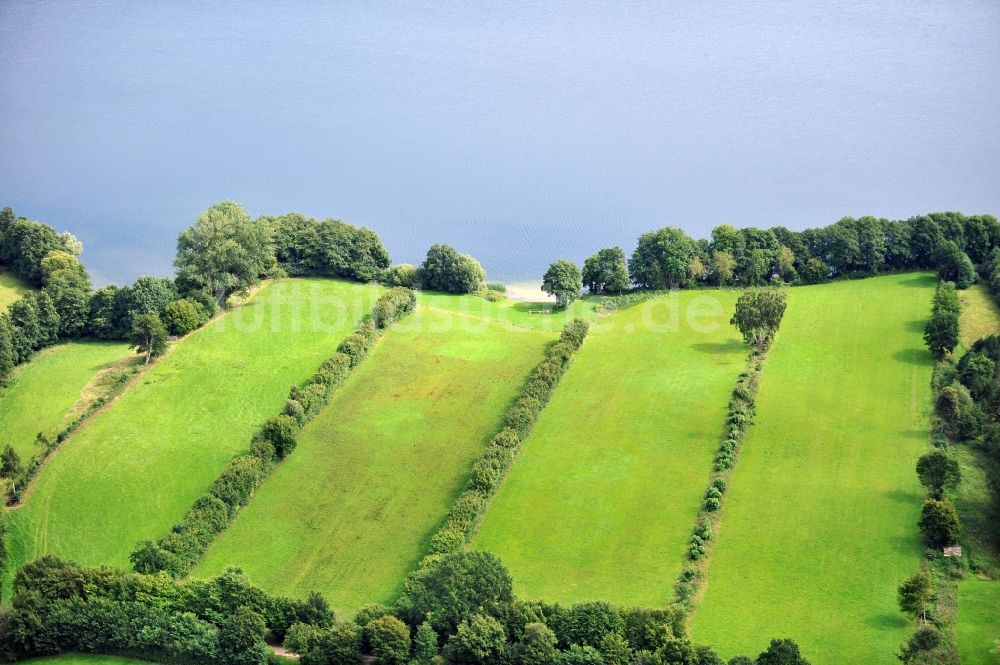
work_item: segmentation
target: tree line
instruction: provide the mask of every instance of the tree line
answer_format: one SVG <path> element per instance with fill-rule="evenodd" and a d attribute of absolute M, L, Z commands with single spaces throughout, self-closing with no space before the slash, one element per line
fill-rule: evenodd
<path fill-rule="evenodd" d="M 746 287 L 773 284 L 811 284 L 835 279 L 864 277 L 886 272 L 935 268 L 943 279 L 955 281 L 959 288 L 965 288 L 977 280 L 976 264 L 1000 265 L 1000 222 L 991 215 L 967 216 L 957 212 L 942 212 L 898 220 L 871 217 L 844 218 L 827 227 L 794 231 L 779 226 L 767 229 L 718 225 L 712 229 L 710 239 L 694 239 L 678 228 L 669 226 L 641 234 L 630 257 L 619 247 L 604 248 L 585 260 L 582 270 L 572 262 L 564 259 L 554 262 L 543 277 L 543 290 L 555 296 L 560 307 L 578 298 L 584 286 L 592 294 L 619 294 L 632 289 L 690 288 L 699 286 Z"/>

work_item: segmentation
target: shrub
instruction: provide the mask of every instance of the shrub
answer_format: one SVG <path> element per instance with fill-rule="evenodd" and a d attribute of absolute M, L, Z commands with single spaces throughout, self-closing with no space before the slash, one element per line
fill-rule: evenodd
<path fill-rule="evenodd" d="M 527 433 L 533 425 L 543 406 L 539 400 L 532 397 L 520 397 L 508 411 L 505 417 L 505 426 L 510 428 L 518 432 L 523 435 Z"/>
<path fill-rule="evenodd" d="M 604 636 L 609 633 L 624 633 L 624 621 L 619 609 L 609 603 L 602 601 L 594 601 L 574 605 L 567 610 L 553 627 L 561 643 L 567 645 L 577 644 L 591 646 L 599 646 Z"/>
<path fill-rule="evenodd" d="M 506 631 L 504 625 L 494 617 L 477 613 L 468 620 L 464 620 L 458 625 L 456 633 L 450 638 L 445 646 L 444 655 L 450 662 L 457 663 L 484 664 L 498 663 L 501 655 L 506 645 Z"/>
<path fill-rule="evenodd" d="M 259 487 L 266 475 L 266 470 L 264 462 L 260 457 L 253 455 L 244 455 L 231 461 L 216 480 L 210 492 L 228 506 L 231 514 L 247 503 L 255 490 Z"/>
<path fill-rule="evenodd" d="M 712 485 L 720 494 L 724 494 L 727 488 L 727 485 L 725 479 L 721 477 L 715 477 L 712 481 Z"/>
<path fill-rule="evenodd" d="M 380 329 L 385 329 L 413 310 L 416 304 L 416 294 L 408 288 L 395 287 L 379 298 L 373 308 L 371 315 L 376 327 Z"/>
<path fill-rule="evenodd" d="M 186 299 L 181 299 L 168 303 L 165 307 L 163 313 L 163 321 L 171 335 L 184 335 L 194 330 L 204 323 L 207 319 L 199 305 Z"/>
<path fill-rule="evenodd" d="M 298 422 L 293 417 L 283 414 L 267 420 L 261 431 L 262 438 L 272 444 L 277 458 L 282 459 L 296 447 L 296 435 L 298 431 Z"/>
<path fill-rule="evenodd" d="M 413 287 L 417 278 L 417 271 L 416 267 L 410 264 L 403 263 L 392 266 L 385 271 L 383 278 L 383 282 L 388 286 L 403 287 L 409 288 Z"/>
<path fill-rule="evenodd" d="M 960 535 L 960 526 L 957 514 L 952 503 L 948 500 L 927 499 L 923 505 L 919 525 L 928 546 L 935 548 L 940 548 L 952 545 L 957 542 Z"/>
<path fill-rule="evenodd" d="M 482 494 L 471 490 L 465 492 L 454 502 L 449 511 L 447 521 L 448 526 L 456 529 L 467 537 L 471 536 L 480 517 L 485 511 L 487 504 L 486 498 Z"/>
<path fill-rule="evenodd" d="M 373 656 L 385 665 L 401 665 L 409 659 L 411 642 L 409 628 L 400 620 L 391 614 L 369 621 L 365 627 L 365 634 Z"/>

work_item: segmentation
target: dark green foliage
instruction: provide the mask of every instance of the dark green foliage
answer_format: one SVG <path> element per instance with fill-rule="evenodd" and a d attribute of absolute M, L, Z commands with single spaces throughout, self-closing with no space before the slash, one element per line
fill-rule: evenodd
<path fill-rule="evenodd" d="M 15 478 L 23 472 L 23 465 L 19 456 L 12 446 L 6 445 L 0 455 L 0 476 L 7 478 Z"/>
<path fill-rule="evenodd" d="M 469 620 L 477 613 L 495 617 L 503 616 L 513 601 L 512 581 L 508 572 L 493 554 L 486 552 L 463 552 L 448 553 L 436 560 L 426 562 L 405 579 L 403 595 L 397 603 L 402 615 L 411 625 L 419 623 L 426 618 L 439 633 L 455 631 L 463 620 Z"/>
<path fill-rule="evenodd" d="M 995 360 L 985 353 L 971 351 L 962 356 L 957 367 L 959 380 L 967 387 L 973 399 L 985 409 L 992 410 L 1000 394 L 1000 386 L 997 379 L 997 366 Z"/>
<path fill-rule="evenodd" d="M 390 265 L 389 256 L 377 235 L 367 228 L 359 228 L 338 220 L 327 219 L 319 221 L 294 212 L 283 216 L 259 218 L 256 223 L 267 227 L 270 232 L 277 261 L 287 274 L 293 276 L 321 276 L 340 277 L 362 281 L 369 281 L 375 278 Z"/>
<path fill-rule="evenodd" d="M 564 308 L 569 304 L 579 298 L 582 287 L 581 274 L 580 270 L 575 263 L 562 259 L 551 264 L 543 277 L 542 290 L 548 294 L 556 297 L 557 307 Z"/>
<path fill-rule="evenodd" d="M 598 647 L 606 634 L 611 633 L 624 633 L 625 627 L 623 618 L 619 609 L 604 601 L 591 602 L 576 604 L 563 613 L 553 627 L 561 644 L 568 645 L 575 644 Z"/>
<path fill-rule="evenodd" d="M 901 611 L 917 619 L 926 620 L 927 611 L 933 599 L 933 587 L 931 575 L 927 572 L 921 572 L 912 576 L 902 583 L 897 592 L 898 603 Z"/>
<path fill-rule="evenodd" d="M 899 656 L 899 660 L 906 664 L 913 663 L 923 662 L 922 656 L 927 654 L 936 648 L 941 643 L 941 636 L 939 631 L 933 625 L 921 625 L 914 634 L 901 648 Z"/>
<path fill-rule="evenodd" d="M 298 423 L 293 417 L 283 414 L 272 418 L 263 425 L 260 435 L 273 446 L 278 459 L 282 458 L 293 451 L 296 445 L 296 436 L 298 432 Z"/>
<path fill-rule="evenodd" d="M 957 513 L 952 503 L 946 499 L 939 500 L 931 498 L 925 501 L 922 510 L 919 525 L 928 546 L 934 548 L 941 548 L 955 544 L 960 536 L 960 525 Z"/>
<path fill-rule="evenodd" d="M 388 327 L 414 309 L 416 305 L 416 295 L 410 288 L 395 287 L 379 298 L 372 310 L 371 316 L 377 328 L 383 329 Z"/>
<path fill-rule="evenodd" d="M 940 281 L 933 302 L 932 314 L 925 327 L 924 338 L 926 344 L 936 359 L 941 359 L 951 352 L 958 344 L 959 318 L 960 303 L 953 283 Z"/>
<path fill-rule="evenodd" d="M 195 223 L 179 235 L 174 264 L 186 283 L 199 285 L 213 295 L 221 304 L 229 294 L 257 283 L 262 275 L 274 271 L 276 262 L 269 229 L 265 224 L 252 222 L 242 207 L 231 201 L 224 201 L 213 206 L 199 216 Z"/>
<path fill-rule="evenodd" d="M 756 665 L 809 665 L 807 660 L 800 655 L 799 646 L 793 641 L 789 639 L 772 639 L 768 648 L 757 657 L 756 661 Z"/>
<path fill-rule="evenodd" d="M 300 655 L 300 664 L 305 665 L 359 665 L 361 661 L 362 632 L 360 628 L 352 623 L 342 623 L 327 627 L 318 627 L 300 623 L 290 626 L 284 641 L 285 648 Z"/>
<path fill-rule="evenodd" d="M 41 261 L 51 252 L 65 249 L 56 232 L 51 226 L 27 220 L 22 218 L 7 225 L 0 248 L 0 263 L 25 280 L 41 286 L 42 276 Z"/>
<path fill-rule="evenodd" d="M 187 299 L 180 299 L 169 303 L 164 307 L 163 321 L 171 335 L 184 335 L 194 330 L 207 321 L 208 317 L 199 304 Z"/>
<path fill-rule="evenodd" d="M 956 488 L 961 478 L 958 462 L 941 451 L 932 451 L 922 456 L 917 462 L 916 469 L 922 484 L 931 492 L 932 496 L 940 498 L 944 492 Z"/>
<path fill-rule="evenodd" d="M 735 312 L 731 320 L 731 324 L 736 326 L 743 336 L 746 343 L 755 345 L 762 348 L 777 330 L 787 305 L 787 295 L 783 290 L 770 288 L 751 288 L 743 292 L 737 301 Z"/>
<path fill-rule="evenodd" d="M 688 266 L 695 252 L 695 244 L 682 230 L 672 227 L 667 227 L 643 234 L 639 237 L 637 246 L 628 263 L 628 271 L 632 282 L 646 288 L 659 289 L 674 287 L 687 278 Z"/>
<path fill-rule="evenodd" d="M 411 642 L 409 627 L 396 617 L 389 614 L 369 621 L 364 628 L 366 639 L 372 654 L 384 665 L 401 665 L 409 659 Z"/>
<path fill-rule="evenodd" d="M 589 646 L 582 646 L 574 644 L 567 650 L 561 653 L 559 661 L 560 665 L 604 665 L 604 658 L 598 650 Z"/>
<path fill-rule="evenodd" d="M 262 617 L 249 607 L 241 606 L 223 620 L 219 628 L 219 644 L 220 656 L 227 663 L 234 665 L 258 665 L 267 662 L 269 649 L 263 639 L 266 626 Z"/>
<path fill-rule="evenodd" d="M 506 644 L 506 631 L 504 625 L 492 616 L 477 613 L 467 620 L 463 619 L 458 625 L 456 633 L 446 643 L 443 653 L 448 662 L 472 665 L 487 665 L 499 663 Z"/>
<path fill-rule="evenodd" d="M 382 282 L 389 286 L 412 288 L 416 284 L 418 277 L 418 271 L 416 267 L 410 264 L 404 264 L 393 265 L 385 271 L 382 277 Z"/>
<path fill-rule="evenodd" d="M 620 248 L 616 247 L 601 249 L 597 253 L 586 259 L 582 273 L 582 282 L 592 294 L 608 292 L 616 292 L 620 294 L 631 286 L 627 269 L 625 252 Z"/>
<path fill-rule="evenodd" d="M 470 256 L 461 254 L 446 244 L 435 244 L 429 249 L 424 262 L 420 265 L 419 276 L 422 288 L 456 293 L 473 293 L 479 290 L 485 279 L 485 273 L 478 261 Z"/>
<path fill-rule="evenodd" d="M 164 354 L 167 348 L 167 330 L 157 314 L 146 314 L 137 316 L 133 323 L 130 342 L 139 354 L 145 354 L 145 364 L 149 364 L 150 358 Z"/>
<path fill-rule="evenodd" d="M 413 640 L 413 651 L 414 661 L 419 665 L 429 665 L 433 662 L 434 657 L 438 655 L 438 639 L 437 634 L 431 625 L 428 621 L 424 621 L 417 628 Z"/>

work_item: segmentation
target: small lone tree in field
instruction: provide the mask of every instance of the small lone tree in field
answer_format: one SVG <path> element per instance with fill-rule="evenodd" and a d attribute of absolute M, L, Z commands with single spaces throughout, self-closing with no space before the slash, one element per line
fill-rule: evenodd
<path fill-rule="evenodd" d="M 167 331 L 158 314 L 152 313 L 139 316 L 134 320 L 132 331 L 131 342 L 138 353 L 145 353 L 145 364 L 149 363 L 151 357 L 162 355 L 167 349 Z"/>
<path fill-rule="evenodd" d="M 945 492 L 957 486 L 961 478 L 960 469 L 957 461 L 940 451 L 933 451 L 922 456 L 917 462 L 916 469 L 921 482 L 935 498 L 940 498 Z"/>
<path fill-rule="evenodd" d="M 0 475 L 7 478 L 13 478 L 19 475 L 23 470 L 22 462 L 17 452 L 10 445 L 6 445 L 0 457 Z"/>
<path fill-rule="evenodd" d="M 737 301 L 735 313 L 730 322 L 738 328 L 747 344 L 754 344 L 763 349 L 769 339 L 777 330 L 787 305 L 787 294 L 783 290 L 772 288 L 751 288 L 744 291 Z"/>
<path fill-rule="evenodd" d="M 558 260 L 550 265 L 543 278 L 542 289 L 548 294 L 556 296 L 557 307 L 563 308 L 580 297 L 580 292 L 583 287 L 581 271 L 573 262 L 566 260 Z"/>
<path fill-rule="evenodd" d="M 926 612 L 933 598 L 932 578 L 928 572 L 923 571 L 912 576 L 903 582 L 898 589 L 898 603 L 901 611 L 923 622 L 927 619 Z"/>

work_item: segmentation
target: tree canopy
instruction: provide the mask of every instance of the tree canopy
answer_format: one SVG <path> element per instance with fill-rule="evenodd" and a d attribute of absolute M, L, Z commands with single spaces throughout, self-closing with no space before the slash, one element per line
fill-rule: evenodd
<path fill-rule="evenodd" d="M 558 260 L 550 265 L 543 278 L 543 291 L 556 297 L 557 307 L 564 308 L 569 304 L 580 297 L 580 292 L 582 288 L 581 272 L 575 263 L 567 260 Z"/>

